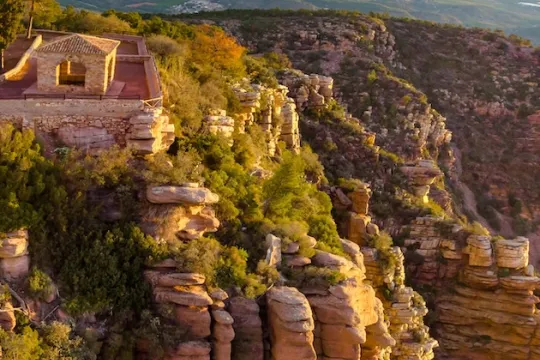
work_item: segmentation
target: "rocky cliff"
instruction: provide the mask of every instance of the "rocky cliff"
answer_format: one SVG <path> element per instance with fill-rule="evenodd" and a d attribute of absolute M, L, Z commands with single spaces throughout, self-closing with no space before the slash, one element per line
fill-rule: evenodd
<path fill-rule="evenodd" d="M 478 225 L 468 225 L 462 214 L 480 222 L 495 233 L 500 232 L 510 238 L 534 230 L 536 195 L 533 178 L 538 166 L 532 138 L 537 133 L 534 121 L 539 104 L 535 95 L 538 52 L 515 39 L 481 30 L 354 15 L 335 16 L 331 14 L 309 17 L 293 14 L 277 18 L 258 14 L 257 20 L 233 19 L 211 19 L 234 35 L 254 53 L 273 51 L 287 54 L 295 68 L 312 73 L 331 76 L 336 103 L 321 92 L 320 79 L 296 72 L 283 72 L 280 77 L 301 110 L 300 122 L 303 137 L 319 155 L 329 178 L 340 186 L 329 188 L 340 234 L 361 245 L 368 278 L 378 291 L 390 322 L 390 332 L 397 341 L 393 354 L 405 351 L 399 340 L 419 337 L 428 330 L 416 325 L 415 316 L 423 314 L 421 297 L 403 285 L 402 272 L 425 298 L 430 309 L 429 325 L 440 346 L 436 351 L 443 358 L 457 359 L 498 358 L 526 359 L 535 358 L 536 301 L 533 292 L 538 281 L 528 259 L 529 239 L 508 240 L 491 235 Z M 394 246 L 377 243 L 372 221 L 394 236 Z M 372 206 L 369 212 L 358 198 L 368 198 L 372 192 Z M 447 37 L 456 39 L 457 46 L 445 46 Z M 350 178 L 361 179 L 372 187 L 360 186 Z M 402 322 L 411 324 L 408 332 L 399 328 Z M 517 181 L 513 181 L 513 174 L 527 172 Z M 499 298 L 501 303 L 485 300 Z M 397 266 L 403 260 L 405 267 Z"/>

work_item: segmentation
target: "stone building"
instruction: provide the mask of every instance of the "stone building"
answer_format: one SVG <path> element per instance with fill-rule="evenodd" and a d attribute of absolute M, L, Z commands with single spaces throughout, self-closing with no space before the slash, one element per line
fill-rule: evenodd
<path fill-rule="evenodd" d="M 0 75 L 0 123 L 8 122 L 19 128 L 32 129 L 48 150 L 64 146 L 72 146 L 94 151 L 114 145 L 129 146 L 141 154 L 153 153 L 166 148 L 174 141 L 174 127 L 162 108 L 162 94 L 159 76 L 153 57 L 149 54 L 143 37 L 111 34 L 106 34 L 100 37 L 70 33 L 38 30 L 33 42 L 24 53 L 17 53 L 16 66 Z"/>
<path fill-rule="evenodd" d="M 39 91 L 97 94 L 105 94 L 112 83 L 116 64 L 117 49 L 121 41 L 77 34 L 62 37 L 38 48 L 37 53 L 37 87 Z"/>

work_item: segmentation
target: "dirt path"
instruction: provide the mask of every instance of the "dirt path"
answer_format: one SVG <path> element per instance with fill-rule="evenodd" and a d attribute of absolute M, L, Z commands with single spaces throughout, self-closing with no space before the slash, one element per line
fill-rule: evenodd
<path fill-rule="evenodd" d="M 462 174 L 461 151 L 454 145 L 452 145 L 452 149 L 455 157 L 455 163 L 456 175 L 453 181 L 458 190 L 462 194 L 463 200 L 463 208 L 476 217 L 476 220 L 492 233 L 496 233 L 492 228 L 484 217 L 478 213 L 477 208 L 477 202 L 474 194 L 467 185 L 460 180 Z"/>

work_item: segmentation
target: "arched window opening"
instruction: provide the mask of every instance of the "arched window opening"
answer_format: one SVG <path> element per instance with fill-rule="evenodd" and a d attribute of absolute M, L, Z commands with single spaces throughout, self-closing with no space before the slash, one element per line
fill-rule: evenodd
<path fill-rule="evenodd" d="M 58 65 L 58 84 L 60 85 L 85 86 L 86 68 L 82 63 L 77 63 L 68 61 L 64 61 Z"/>

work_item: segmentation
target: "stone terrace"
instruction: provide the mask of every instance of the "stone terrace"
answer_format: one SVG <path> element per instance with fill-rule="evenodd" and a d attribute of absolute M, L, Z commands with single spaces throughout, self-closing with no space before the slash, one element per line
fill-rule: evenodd
<path fill-rule="evenodd" d="M 121 41 L 117 54 L 114 81 L 118 84 L 123 84 L 123 87 L 111 86 L 108 92 L 101 97 L 119 99 L 135 99 L 146 100 L 160 98 L 161 94 L 158 76 L 153 58 L 149 55 L 142 37 L 124 35 L 106 34 L 101 36 L 107 38 Z M 70 94 L 43 94 L 32 91 L 37 81 L 37 60 L 32 54 L 32 49 L 41 46 L 41 41 L 46 44 L 63 36 L 69 35 L 69 33 L 38 30 L 33 42 L 20 37 L 6 50 L 8 71 L 0 76 L 0 99 L 25 99 L 39 97 L 39 98 L 80 97 L 80 95 Z M 25 52 L 30 56 L 25 60 Z M 90 97 L 84 94 L 84 98 Z"/>

